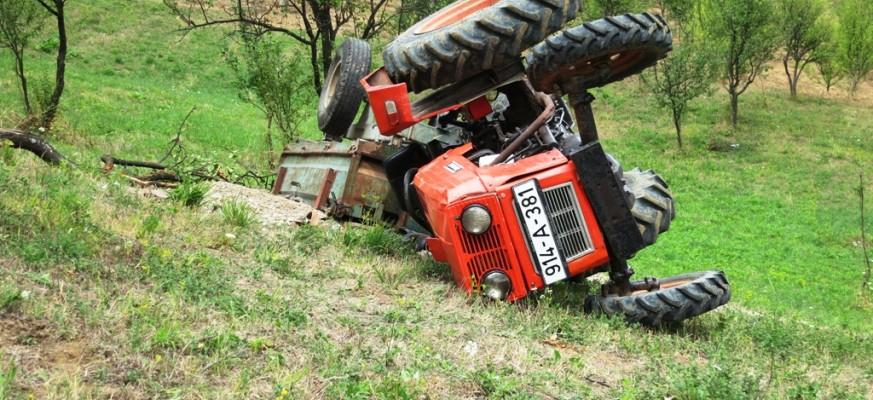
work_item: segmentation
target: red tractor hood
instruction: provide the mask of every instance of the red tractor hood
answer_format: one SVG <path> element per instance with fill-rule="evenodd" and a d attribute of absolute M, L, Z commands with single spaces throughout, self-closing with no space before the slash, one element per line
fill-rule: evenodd
<path fill-rule="evenodd" d="M 471 144 L 466 144 L 449 151 L 422 168 L 416 175 L 414 182 L 417 189 L 428 193 L 427 197 L 438 202 L 427 206 L 437 205 L 444 208 L 450 204 L 468 197 L 480 195 L 495 191 L 497 187 L 514 180 L 521 179 L 529 175 L 566 163 L 568 159 L 557 150 L 551 150 L 523 160 L 517 163 L 496 165 L 490 167 L 480 168 L 462 156 L 473 148 Z"/>

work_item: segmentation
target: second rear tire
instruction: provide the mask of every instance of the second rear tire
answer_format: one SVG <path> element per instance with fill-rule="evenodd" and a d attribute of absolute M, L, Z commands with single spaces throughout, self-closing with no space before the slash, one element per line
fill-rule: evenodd
<path fill-rule="evenodd" d="M 574 18 L 579 6 L 577 0 L 502 0 L 491 6 L 489 1 L 477 0 L 458 0 L 414 25 L 396 38 L 383 51 L 384 66 L 394 82 L 406 82 L 410 91 L 416 93 L 428 89 L 434 89 L 467 78 L 484 71 L 494 69 L 520 59 L 522 52 L 561 28 L 565 23 Z"/>
<path fill-rule="evenodd" d="M 603 86 L 638 73 L 665 57 L 672 48 L 672 33 L 661 16 L 648 13 L 639 13 L 609 17 L 584 23 L 575 27 L 566 29 L 533 47 L 528 55 L 526 72 L 532 85 L 536 90 L 549 93 L 560 92 L 569 93 Z"/>

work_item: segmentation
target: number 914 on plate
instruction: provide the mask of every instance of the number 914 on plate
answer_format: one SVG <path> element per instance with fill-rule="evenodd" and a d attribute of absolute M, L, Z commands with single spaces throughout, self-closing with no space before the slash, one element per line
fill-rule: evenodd
<path fill-rule="evenodd" d="M 566 264 L 561 255 L 553 232 L 540 188 L 537 180 L 533 179 L 512 187 L 515 204 L 519 213 L 519 218 L 524 227 L 526 238 L 534 261 L 541 274 L 546 285 L 549 285 L 567 278 L 567 271 Z"/>

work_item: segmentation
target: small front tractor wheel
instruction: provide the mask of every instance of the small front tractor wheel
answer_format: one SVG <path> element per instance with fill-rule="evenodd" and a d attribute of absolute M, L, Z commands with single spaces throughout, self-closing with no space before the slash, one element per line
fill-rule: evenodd
<path fill-rule="evenodd" d="M 494 69 L 520 59 L 522 52 L 561 28 L 566 22 L 574 18 L 579 7 L 577 0 L 458 0 L 417 23 L 400 35 L 386 47 L 383 53 L 384 65 L 393 82 L 406 82 L 411 92 L 434 89 L 469 77 L 481 72 Z"/>
<path fill-rule="evenodd" d="M 585 302 L 585 312 L 610 316 L 622 316 L 629 322 L 655 327 L 667 324 L 674 324 L 712 310 L 727 303 L 731 297 L 731 287 L 722 271 L 708 271 L 684 274 L 660 280 L 660 288 L 652 291 L 641 290 L 625 295 L 600 295 L 589 296 Z"/>
<path fill-rule="evenodd" d="M 533 47 L 526 59 L 527 64 L 526 71 L 530 81 L 536 90 L 551 93 L 557 92 L 572 93 L 603 86 L 621 80 L 638 73 L 665 57 L 672 48 L 672 33 L 662 17 L 648 13 L 640 13 L 609 17 L 589 22 L 561 31 Z"/>
<path fill-rule="evenodd" d="M 369 72 L 371 64 L 371 52 L 369 44 L 365 41 L 353 38 L 348 38 L 339 47 L 326 74 L 319 100 L 317 112 L 318 123 L 327 140 L 341 141 L 357 115 L 359 108 L 365 97 L 365 92 L 359 81 Z"/>

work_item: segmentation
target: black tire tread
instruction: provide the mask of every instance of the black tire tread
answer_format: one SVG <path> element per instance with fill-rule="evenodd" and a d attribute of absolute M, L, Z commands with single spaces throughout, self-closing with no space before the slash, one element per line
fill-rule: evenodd
<path fill-rule="evenodd" d="M 532 48 L 526 59 L 528 77 L 536 90 L 552 93 L 560 83 L 559 71 L 577 63 L 581 60 L 630 49 L 648 48 L 655 54 L 653 59 L 640 63 L 618 75 L 608 74 L 574 77 L 572 84 L 582 86 L 587 89 L 600 87 L 638 73 L 663 58 L 672 48 L 672 34 L 664 19 L 659 16 L 648 13 L 640 13 L 608 17 L 583 23 L 555 34 Z"/>
<path fill-rule="evenodd" d="M 723 272 L 719 271 L 708 271 L 679 276 L 674 278 L 693 276 L 694 280 L 684 285 L 632 296 L 590 296 L 586 299 L 585 308 L 586 313 L 602 314 L 609 316 L 622 316 L 629 322 L 655 327 L 667 324 L 674 324 L 689 318 L 697 316 L 726 304 L 731 299 L 731 291 L 730 286 Z"/>
<path fill-rule="evenodd" d="M 358 81 L 369 72 L 371 65 L 371 52 L 369 44 L 365 41 L 354 38 L 348 38 L 338 47 L 333 63 L 337 62 L 338 58 L 342 58 L 342 63 L 333 97 L 328 99 L 325 108 L 319 104 L 318 117 L 319 128 L 325 135 L 327 140 L 341 141 L 357 115 L 360 106 L 366 95 L 365 91 Z M 321 96 L 326 96 L 328 82 L 325 80 Z"/>
<path fill-rule="evenodd" d="M 676 212 L 672 193 L 664 180 L 651 170 L 641 171 L 638 167 L 624 173 L 623 178 L 627 186 L 634 197 L 634 201 L 631 211 L 635 219 L 646 246 L 650 245 L 655 243 L 659 235 L 669 229 L 671 221 L 675 218 Z"/>
<path fill-rule="evenodd" d="M 417 93 L 427 89 L 436 88 L 506 64 L 521 57 L 523 51 L 541 41 L 548 35 L 558 30 L 568 21 L 574 18 L 578 9 L 578 0 L 504 0 L 494 5 L 481 10 L 454 24 L 426 33 L 415 34 L 418 23 L 399 36 L 383 50 L 384 67 L 393 81 L 407 83 L 410 91 Z"/>

